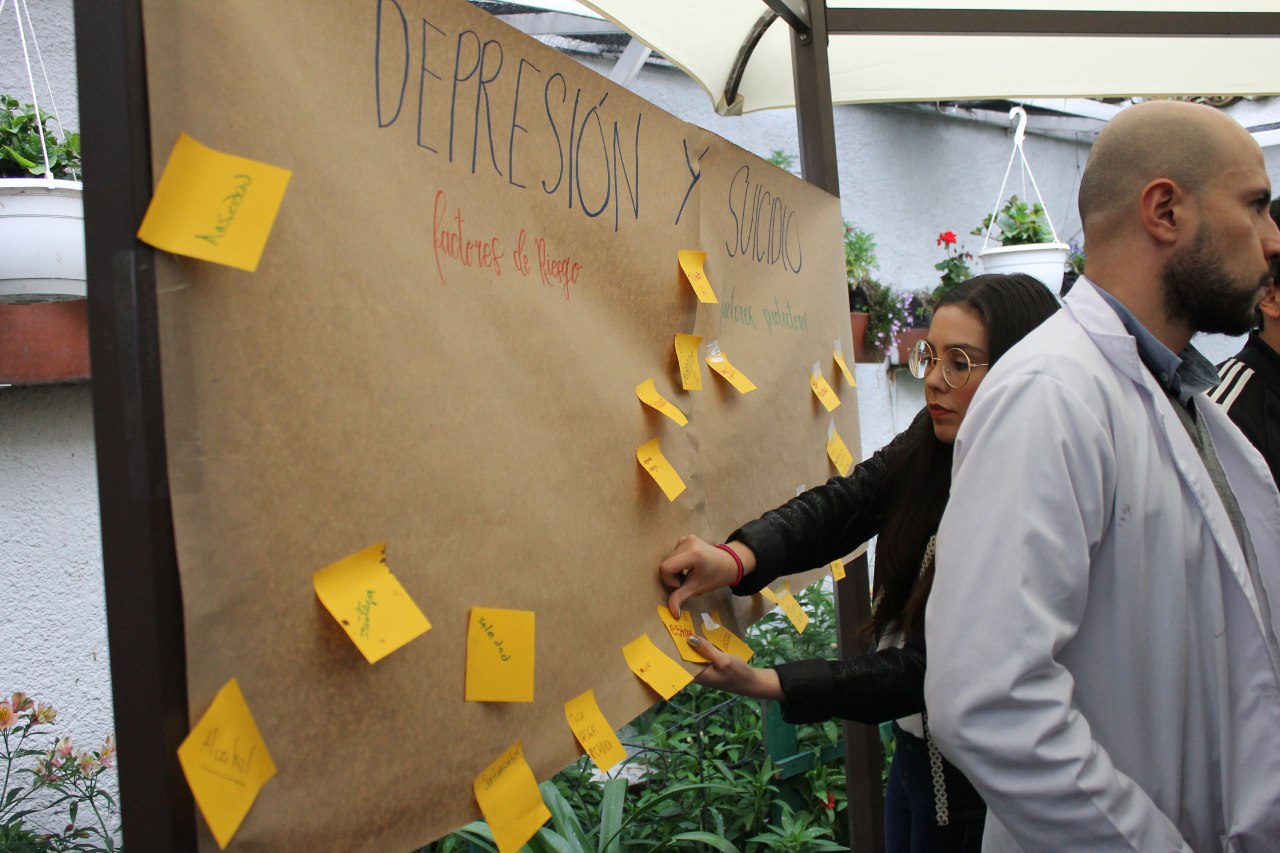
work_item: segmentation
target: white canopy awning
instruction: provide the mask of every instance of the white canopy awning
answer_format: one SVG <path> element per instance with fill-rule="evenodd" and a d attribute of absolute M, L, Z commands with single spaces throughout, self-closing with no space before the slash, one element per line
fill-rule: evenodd
<path fill-rule="evenodd" d="M 1280 93 L 1280 3 L 1273 0 L 1091 0 L 1032 2 L 1028 0 L 875 0 L 830 0 L 827 23 L 831 33 L 828 50 L 833 103 L 990 99 L 1008 97 L 1114 97 L 1204 94 L 1259 95 Z M 804 10 L 803 0 L 604 0 L 582 1 L 673 62 L 703 86 L 721 113 L 736 113 L 795 105 L 790 27 L 769 8 Z M 753 48 L 753 29 L 763 30 Z"/>

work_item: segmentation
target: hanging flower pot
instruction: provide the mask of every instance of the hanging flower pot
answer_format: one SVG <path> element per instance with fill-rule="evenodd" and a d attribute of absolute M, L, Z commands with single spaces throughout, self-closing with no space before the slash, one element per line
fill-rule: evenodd
<path fill-rule="evenodd" d="M 1040 280 L 1055 296 L 1059 291 L 1071 247 L 1059 240 L 1024 152 L 1026 114 L 1024 108 L 1016 107 L 1010 111 L 1010 119 L 1017 119 L 1013 150 L 997 199 L 997 208 L 971 233 L 985 237 L 978 257 L 985 273 L 1024 273 Z M 1013 194 L 1000 206 L 1015 158 L 1019 158 L 1024 182 L 1028 179 L 1039 201 L 1030 204 Z M 999 245 L 989 245 L 994 237 L 999 240 Z"/>
<path fill-rule="evenodd" d="M 0 182 L 0 302 L 20 303 L 77 299 L 86 297 L 86 263 L 85 259 L 82 184 L 78 181 L 37 178 L 2 178 Z"/>

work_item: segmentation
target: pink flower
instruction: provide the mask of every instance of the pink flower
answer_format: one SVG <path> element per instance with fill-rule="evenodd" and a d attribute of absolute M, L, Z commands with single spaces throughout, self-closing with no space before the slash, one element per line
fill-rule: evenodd
<path fill-rule="evenodd" d="M 25 693 L 18 691 L 13 694 L 11 701 L 12 707 L 15 712 L 21 712 L 31 708 L 34 703 Z"/>
<path fill-rule="evenodd" d="M 66 736 L 58 738 L 50 755 L 50 763 L 56 767 L 61 765 L 64 759 L 71 759 L 72 751 L 72 746 L 70 736 Z"/>
<path fill-rule="evenodd" d="M 57 713 L 55 708 L 48 704 L 42 702 L 38 704 L 34 717 L 34 721 L 38 724 L 52 724 L 56 719 Z"/>
<path fill-rule="evenodd" d="M 17 724 L 17 716 L 10 702 L 6 700 L 0 702 L 0 730 L 8 730 Z"/>
<path fill-rule="evenodd" d="M 114 735 L 108 735 L 99 756 L 98 761 L 104 768 L 108 768 L 112 767 L 116 750 L 114 739 Z"/>
<path fill-rule="evenodd" d="M 81 751 L 76 757 L 76 762 L 79 772 L 83 775 L 88 776 L 93 769 L 95 762 L 94 756 L 90 753 Z"/>
<path fill-rule="evenodd" d="M 937 241 L 937 245 L 949 245 L 957 243 L 957 237 L 953 231 L 947 231 L 939 234 Z"/>

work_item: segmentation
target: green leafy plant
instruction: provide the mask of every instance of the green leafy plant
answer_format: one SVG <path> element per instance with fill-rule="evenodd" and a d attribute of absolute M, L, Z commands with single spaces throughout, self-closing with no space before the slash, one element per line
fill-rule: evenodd
<path fill-rule="evenodd" d="M 786 807 L 780 823 L 770 827 L 763 833 L 754 836 L 749 840 L 759 845 L 759 850 L 779 851 L 779 853 L 808 853 L 812 851 L 844 851 L 850 849 L 824 837 L 827 833 L 823 827 L 814 825 L 814 818 L 806 813 L 797 813 Z"/>
<path fill-rule="evenodd" d="M 869 316 L 864 339 L 867 346 L 882 352 L 893 345 L 901 331 L 909 326 L 905 295 L 896 290 L 873 279 L 866 279 L 861 288 L 867 297 L 867 309 Z"/>
<path fill-rule="evenodd" d="M 38 703 L 20 691 L 0 702 L 0 851 L 118 851 L 120 847 L 108 823 L 117 806 L 110 794 L 101 787 L 101 775 L 113 765 L 115 754 L 114 738 L 109 735 L 100 751 L 75 750 L 69 737 L 55 737 L 51 729 L 58 713 L 50 704 Z M 92 815 L 88 823 L 77 823 L 86 811 Z M 43 825 L 52 822 L 62 829 L 52 830 Z"/>
<path fill-rule="evenodd" d="M 969 265 L 973 258 L 972 254 L 964 251 L 959 245 L 956 234 L 952 231 L 944 231 L 937 236 L 936 244 L 944 247 L 946 258 L 934 265 L 940 274 L 940 283 L 932 290 L 931 303 L 933 304 L 956 285 L 972 277 L 973 274 Z"/>
<path fill-rule="evenodd" d="M 1085 256 L 1083 248 L 1077 242 L 1071 241 L 1067 261 L 1067 270 L 1076 277 L 1084 274 L 1085 264 Z"/>
<path fill-rule="evenodd" d="M 866 310 L 867 300 L 863 284 L 871 278 L 872 271 L 878 269 L 878 261 L 876 257 L 876 244 L 873 235 L 845 220 L 844 225 L 844 248 L 847 284 L 850 292 L 850 311 Z"/>
<path fill-rule="evenodd" d="M 21 177 L 42 176 L 46 175 L 45 152 L 48 157 L 49 170 L 54 178 L 67 179 L 78 179 L 80 170 L 80 133 L 63 133 L 61 140 L 49 129 L 50 117 L 41 109 L 38 122 L 36 108 L 30 104 L 20 105 L 18 99 L 0 94 L 0 177 Z M 43 151 L 41 144 L 42 135 L 44 140 Z"/>
<path fill-rule="evenodd" d="M 972 234 L 982 236 L 991 228 L 993 239 L 998 239 L 1001 246 L 1010 246 L 1053 242 L 1055 238 L 1044 208 L 1038 201 L 1030 205 L 1013 194 L 996 215 L 994 229 L 992 225 L 992 215 L 988 214 L 984 219 L 981 226 L 972 230 Z"/>
<path fill-rule="evenodd" d="M 767 161 L 776 166 L 786 171 L 795 173 L 796 165 L 796 157 L 782 149 L 773 149 Z"/>

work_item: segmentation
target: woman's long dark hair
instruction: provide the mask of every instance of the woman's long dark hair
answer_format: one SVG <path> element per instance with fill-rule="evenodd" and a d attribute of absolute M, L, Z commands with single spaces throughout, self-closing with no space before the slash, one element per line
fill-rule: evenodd
<path fill-rule="evenodd" d="M 924 607 L 932 585 L 934 560 L 921 571 L 926 545 L 938 527 L 949 496 L 953 447 L 936 439 L 931 419 L 923 411 L 906 430 L 905 447 L 885 474 L 892 485 L 877 545 L 873 592 L 876 602 L 872 618 L 866 629 L 876 639 L 897 628 L 909 636 L 922 627 Z M 1057 310 L 1059 304 L 1041 281 L 1024 274 L 985 274 L 970 279 L 949 290 L 934 307 L 958 306 L 978 317 L 987 332 L 989 362 L 994 364 L 1008 349 Z"/>

